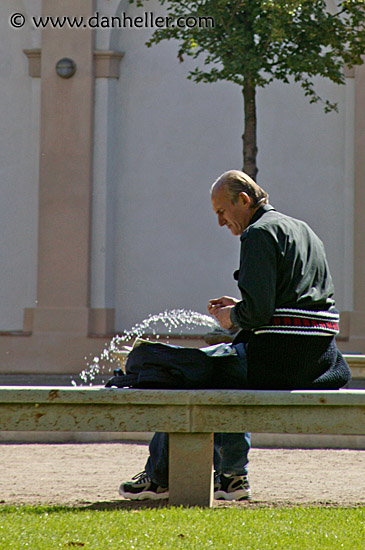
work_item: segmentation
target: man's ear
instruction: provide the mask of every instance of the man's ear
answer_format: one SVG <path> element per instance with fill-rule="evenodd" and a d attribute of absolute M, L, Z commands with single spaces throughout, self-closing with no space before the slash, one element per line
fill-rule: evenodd
<path fill-rule="evenodd" d="M 247 207 L 247 206 L 251 206 L 251 197 L 245 192 L 241 192 L 240 194 L 239 192 L 238 198 L 241 205 Z"/>

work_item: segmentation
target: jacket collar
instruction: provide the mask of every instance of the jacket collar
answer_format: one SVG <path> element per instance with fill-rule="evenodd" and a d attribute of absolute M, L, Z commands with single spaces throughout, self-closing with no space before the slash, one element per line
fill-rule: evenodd
<path fill-rule="evenodd" d="M 259 208 L 255 213 L 251 220 L 248 227 L 262 217 L 262 215 L 269 211 L 275 210 L 275 209 L 272 205 L 268 204 L 265 204 Z"/>
<path fill-rule="evenodd" d="M 245 240 L 244 239 L 246 235 L 246 232 L 250 225 L 254 223 L 259 219 L 267 212 L 276 210 L 274 207 L 269 204 L 265 204 L 259 208 L 255 213 L 251 220 L 249 225 L 243 232 L 241 236 L 241 240 Z M 238 281 L 239 274 L 239 270 L 236 270 L 233 275 L 234 279 Z"/>

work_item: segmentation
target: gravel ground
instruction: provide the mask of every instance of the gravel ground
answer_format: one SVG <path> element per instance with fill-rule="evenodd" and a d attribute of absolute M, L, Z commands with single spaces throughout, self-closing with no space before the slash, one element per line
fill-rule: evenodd
<path fill-rule="evenodd" d="M 115 443 L 73 444 L 0 444 L 1 477 L 0 482 L 0 503 L 5 504 L 41 504 L 85 506 L 93 508 L 132 508 L 152 505 L 146 502 L 142 503 L 131 502 L 120 498 L 117 491 L 121 482 L 129 479 L 143 469 L 148 455 L 148 443 L 132 442 Z M 235 504 L 241 506 L 337 505 L 346 506 L 365 506 L 365 451 L 357 450 L 259 449 L 253 448 L 250 454 L 249 478 L 252 490 L 252 502 Z"/>

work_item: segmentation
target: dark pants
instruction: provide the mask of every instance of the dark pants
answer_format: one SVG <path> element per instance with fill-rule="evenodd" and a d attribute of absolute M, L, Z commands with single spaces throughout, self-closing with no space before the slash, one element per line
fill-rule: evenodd
<path fill-rule="evenodd" d="M 218 433 L 214 435 L 214 453 L 213 460 L 215 472 L 219 474 L 242 475 L 247 474 L 248 454 L 250 447 L 250 433 Z M 168 434 L 160 432 L 155 434 L 150 444 L 149 449 L 150 455 L 144 468 L 151 479 L 163 487 L 168 487 L 168 478 L 169 448 Z M 235 348 L 238 354 L 237 361 L 237 367 L 239 370 L 241 379 L 239 383 L 240 389 L 244 388 L 247 383 L 247 362 L 245 346 L 239 343 Z M 219 360 L 221 365 L 225 365 L 223 364 L 220 356 Z M 235 376 L 235 384 L 237 379 L 237 370 Z M 207 350 L 215 346 L 210 346 Z"/>
<path fill-rule="evenodd" d="M 247 474 L 248 454 L 250 447 L 250 433 L 219 433 L 214 435 L 214 453 L 213 462 L 216 473 L 220 473 L 240 475 Z M 151 479 L 163 487 L 168 487 L 168 464 L 169 460 L 168 449 L 168 433 L 156 433 L 151 441 L 149 448 L 150 454 L 145 467 L 147 473 Z"/>

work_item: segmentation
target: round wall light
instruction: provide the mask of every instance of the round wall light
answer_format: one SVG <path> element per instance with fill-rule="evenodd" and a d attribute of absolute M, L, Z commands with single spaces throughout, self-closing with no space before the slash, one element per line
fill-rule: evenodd
<path fill-rule="evenodd" d="M 58 75 L 62 78 L 70 78 L 75 74 L 76 70 L 76 64 L 72 59 L 68 58 L 62 58 L 57 62 L 56 67 L 56 71 Z"/>

